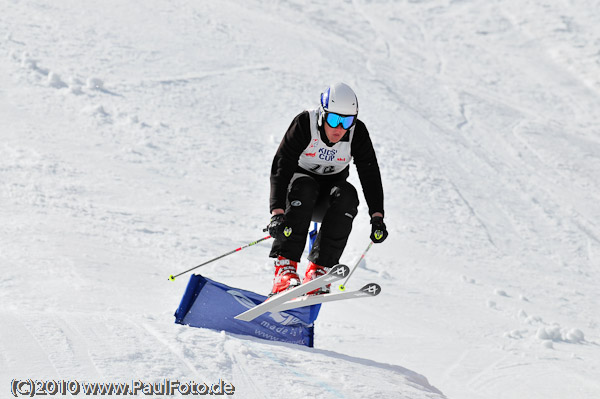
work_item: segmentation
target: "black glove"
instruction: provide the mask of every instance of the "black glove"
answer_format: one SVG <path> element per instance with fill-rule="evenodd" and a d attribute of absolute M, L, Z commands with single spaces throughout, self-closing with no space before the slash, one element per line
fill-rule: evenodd
<path fill-rule="evenodd" d="M 291 228 L 286 226 L 286 219 L 284 214 L 278 214 L 272 216 L 269 224 L 267 227 L 267 229 L 272 238 L 279 240 L 282 240 L 286 238 L 291 234 L 292 230 Z"/>
<path fill-rule="evenodd" d="M 372 232 L 370 236 L 371 240 L 375 243 L 381 243 L 387 238 L 388 234 L 386 227 L 383 221 L 383 217 L 379 216 L 375 216 L 371 218 Z"/>

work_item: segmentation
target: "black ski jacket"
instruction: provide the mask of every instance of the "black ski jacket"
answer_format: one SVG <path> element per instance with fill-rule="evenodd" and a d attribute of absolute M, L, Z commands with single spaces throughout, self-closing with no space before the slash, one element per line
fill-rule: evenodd
<path fill-rule="evenodd" d="M 337 174 L 324 175 L 316 174 L 301 168 L 298 164 L 298 160 L 303 151 L 309 146 L 311 139 L 311 132 L 309 112 L 305 111 L 295 117 L 283 138 L 274 157 L 271 170 L 270 181 L 271 186 L 270 195 L 270 210 L 279 208 L 286 209 L 287 192 L 292 176 L 297 172 L 308 175 L 319 181 L 326 179 L 346 180 L 349 175 L 349 166 Z M 369 215 L 379 212 L 384 213 L 384 197 L 380 172 L 374 148 L 365 124 L 357 119 L 351 145 L 351 155 L 356 166 L 363 191 L 369 210 Z M 325 143 L 329 143 L 322 126 L 318 128 L 321 138 Z M 350 141 L 348 132 L 341 140 Z"/>

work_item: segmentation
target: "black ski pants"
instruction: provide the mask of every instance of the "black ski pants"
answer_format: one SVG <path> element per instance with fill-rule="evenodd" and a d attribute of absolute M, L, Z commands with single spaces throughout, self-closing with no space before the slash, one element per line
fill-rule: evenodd
<path fill-rule="evenodd" d="M 321 226 L 308 259 L 319 266 L 331 267 L 338 263 L 346 245 L 352 228 L 352 222 L 357 213 L 359 201 L 357 192 L 354 186 L 345 180 L 320 179 L 301 174 L 295 174 L 288 188 L 287 206 L 285 211 L 286 225 L 292 228 L 291 236 L 281 240 L 275 240 L 270 253 L 271 257 L 283 256 L 291 260 L 299 262 L 305 247 L 311 221 L 321 222 Z"/>

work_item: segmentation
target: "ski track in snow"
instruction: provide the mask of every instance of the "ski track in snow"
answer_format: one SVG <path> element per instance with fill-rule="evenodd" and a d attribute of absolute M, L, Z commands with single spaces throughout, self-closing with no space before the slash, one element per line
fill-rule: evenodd
<path fill-rule="evenodd" d="M 600 118 L 600 72 L 597 22 L 600 3 L 588 0 L 575 4 L 542 2 L 352 1 L 325 5 L 316 1 L 221 3 L 109 2 L 101 8 L 63 0 L 51 3 L 9 1 L 0 5 L 0 121 L 0 267 L 0 392 L 7 392 L 11 378 L 42 378 L 111 381 L 179 379 L 211 383 L 223 379 L 236 385 L 236 396 L 306 398 L 555 398 L 600 396 L 600 323 L 597 310 L 600 261 Z M 185 275 L 172 284 L 165 277 L 258 238 L 268 219 L 268 175 L 272 156 L 292 117 L 306 107 L 314 107 L 318 92 L 330 81 L 340 79 L 354 87 L 361 99 L 361 118 L 371 130 L 384 180 L 389 241 L 372 249 L 353 277 L 355 284 L 380 281 L 384 292 L 371 303 L 324 305 L 316 325 L 315 350 L 174 325 L 172 316 L 185 287 Z M 228 284 L 265 293 L 271 288 L 267 242 L 201 269 L 203 274 Z M 369 227 L 363 200 L 342 262 L 353 265 L 366 245 Z M 354 169 L 350 181 L 359 184 Z"/>

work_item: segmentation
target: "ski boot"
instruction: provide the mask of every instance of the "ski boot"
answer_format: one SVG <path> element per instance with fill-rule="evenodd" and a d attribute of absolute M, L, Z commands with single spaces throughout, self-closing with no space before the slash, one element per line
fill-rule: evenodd
<path fill-rule="evenodd" d="M 306 270 L 304 279 L 303 279 L 302 283 L 305 283 L 323 275 L 327 273 L 330 268 L 321 266 L 315 264 L 311 261 L 308 266 Z M 331 284 L 327 285 L 309 292 L 305 295 L 315 295 L 326 294 L 330 292 L 330 288 Z"/>
<path fill-rule="evenodd" d="M 279 256 L 275 261 L 275 275 L 273 288 L 269 296 L 270 297 L 280 292 L 282 292 L 300 285 L 300 278 L 297 272 L 297 262 L 288 259 L 282 256 Z"/>

